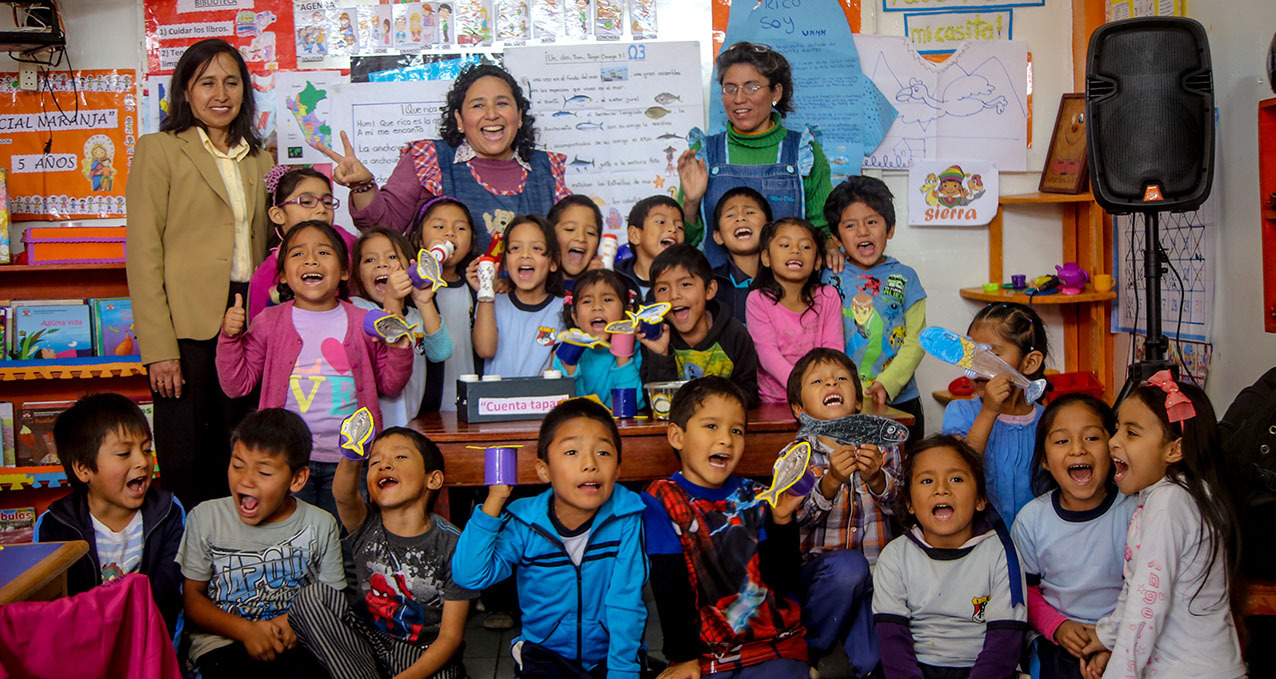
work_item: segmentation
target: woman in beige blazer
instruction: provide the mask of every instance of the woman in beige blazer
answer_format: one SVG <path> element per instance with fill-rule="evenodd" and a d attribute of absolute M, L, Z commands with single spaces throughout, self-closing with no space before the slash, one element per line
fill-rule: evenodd
<path fill-rule="evenodd" d="M 127 186 L 127 273 L 137 337 L 154 396 L 154 443 L 159 459 L 163 486 L 172 490 L 189 510 L 200 501 L 226 495 L 230 429 L 252 406 L 251 399 L 228 400 L 219 386 L 214 365 L 216 338 L 225 311 L 240 295 L 246 299 L 248 280 L 264 256 L 268 222 L 264 176 L 273 164 L 254 130 L 255 109 L 249 72 L 238 50 L 221 39 L 208 39 L 190 46 L 180 59 L 171 78 L 169 114 L 160 131 L 139 138 Z"/>

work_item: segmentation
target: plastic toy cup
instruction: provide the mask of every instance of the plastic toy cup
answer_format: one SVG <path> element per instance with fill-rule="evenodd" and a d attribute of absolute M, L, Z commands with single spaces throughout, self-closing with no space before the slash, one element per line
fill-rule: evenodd
<path fill-rule="evenodd" d="M 636 388 L 616 388 L 611 391 L 612 412 L 614 417 L 623 419 L 634 418 L 637 412 L 637 392 Z"/>
<path fill-rule="evenodd" d="M 644 337 L 650 341 L 654 341 L 660 338 L 663 331 L 664 322 L 654 323 L 648 323 L 640 321 L 638 326 L 644 335 Z"/>
<path fill-rule="evenodd" d="M 683 381 L 671 381 L 667 382 L 658 382 L 646 384 L 647 393 L 652 412 L 656 419 L 663 420 L 668 420 L 672 399 L 676 391 L 687 382 Z"/>
<path fill-rule="evenodd" d="M 610 335 L 610 351 L 614 356 L 621 357 L 629 357 L 633 355 L 635 346 L 635 335 L 628 333 L 617 333 Z"/>
<path fill-rule="evenodd" d="M 1012 287 L 1017 290 L 1021 290 L 1027 287 L 1026 275 L 1022 274 L 1011 275 L 1012 283 Z"/>
<path fill-rule="evenodd" d="M 555 353 L 558 359 L 565 365 L 573 366 L 577 364 L 587 347 L 572 344 L 567 342 L 560 342 L 555 349 Z"/>
<path fill-rule="evenodd" d="M 370 337 L 376 339 L 381 339 L 381 336 L 376 327 L 376 323 L 383 318 L 387 317 L 391 315 L 383 311 L 374 309 L 369 311 L 365 316 L 363 322 L 363 331 Z"/>
<path fill-rule="evenodd" d="M 790 495 L 800 497 L 804 497 L 810 494 L 814 488 L 817 479 L 813 472 L 808 468 L 799 480 L 785 492 Z"/>
<path fill-rule="evenodd" d="M 991 282 L 983 284 L 983 288 L 984 292 L 989 293 L 995 293 L 1001 289 L 1001 283 L 996 283 Z"/>
<path fill-rule="evenodd" d="M 517 457 L 517 448 L 509 447 L 487 447 L 485 451 L 485 485 L 517 485 L 518 480 Z"/>
<path fill-rule="evenodd" d="M 1112 275 L 1106 274 L 1096 274 L 1092 280 L 1095 290 L 1099 292 L 1107 292 L 1113 289 L 1115 281 Z"/>

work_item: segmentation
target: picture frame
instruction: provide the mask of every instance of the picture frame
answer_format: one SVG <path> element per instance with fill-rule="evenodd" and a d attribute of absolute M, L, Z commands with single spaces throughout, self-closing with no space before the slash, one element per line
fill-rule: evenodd
<path fill-rule="evenodd" d="M 1039 185 L 1039 191 L 1047 193 L 1080 194 L 1088 189 L 1088 161 L 1085 112 L 1085 93 L 1066 93 L 1062 95 Z"/>

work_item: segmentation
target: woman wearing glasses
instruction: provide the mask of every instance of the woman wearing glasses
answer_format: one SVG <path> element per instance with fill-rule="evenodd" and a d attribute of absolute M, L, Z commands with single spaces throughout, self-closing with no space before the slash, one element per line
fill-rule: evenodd
<path fill-rule="evenodd" d="M 793 84 L 790 66 L 784 56 L 764 45 L 740 41 L 718 54 L 717 72 L 722 102 L 728 122 L 727 130 L 701 139 L 690 138 L 691 148 L 682 154 L 678 163 L 687 242 L 696 243 L 703 239 L 703 249 L 714 268 L 731 264 L 722 239 L 727 238 L 733 252 L 742 253 L 757 249 L 761 232 L 721 234 L 714 236 L 718 225 L 709 223 L 718 202 L 731 189 L 745 185 L 756 190 L 768 199 L 774 218 L 805 217 L 827 236 L 829 231 L 823 213 L 824 202 L 832 189 L 830 166 L 823 150 L 808 130 L 787 130 L 782 123 L 784 116 L 793 111 Z M 840 247 L 828 247 L 827 264 L 840 270 L 842 259 Z"/>
<path fill-rule="evenodd" d="M 267 205 L 262 178 L 274 163 L 262 147 L 254 126 L 255 110 L 247 67 L 237 49 L 220 39 L 207 39 L 190 46 L 179 60 L 172 75 L 170 112 L 159 132 L 139 138 L 127 185 L 127 274 L 136 334 L 154 398 L 154 444 L 163 473 L 163 483 L 187 507 L 226 494 L 230 428 L 254 405 L 247 399 L 228 399 L 221 390 L 214 364 L 215 342 L 225 310 L 247 291 L 250 277 L 265 253 L 268 230 Z"/>

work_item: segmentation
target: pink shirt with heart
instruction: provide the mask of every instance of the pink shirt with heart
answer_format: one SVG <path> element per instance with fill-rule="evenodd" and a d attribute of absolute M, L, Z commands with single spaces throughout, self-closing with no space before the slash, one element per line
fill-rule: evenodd
<path fill-rule="evenodd" d="M 292 323 L 302 341 L 302 347 L 289 379 L 285 408 L 300 414 L 310 428 L 313 438 L 312 462 L 336 462 L 341 459 L 339 443 L 341 421 L 357 410 L 356 387 L 349 358 L 342 342 L 347 330 L 346 312 L 339 306 L 327 311 L 309 311 L 292 307 Z"/>

